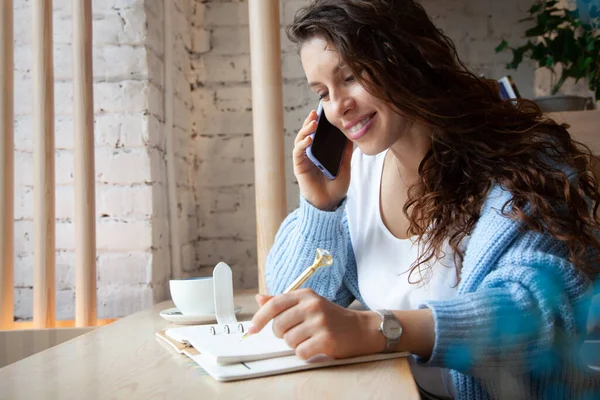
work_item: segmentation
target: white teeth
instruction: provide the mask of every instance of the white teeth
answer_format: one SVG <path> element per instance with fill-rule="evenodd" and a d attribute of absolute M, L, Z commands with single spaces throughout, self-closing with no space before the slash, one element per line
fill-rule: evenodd
<path fill-rule="evenodd" d="M 351 133 L 355 133 L 361 129 L 371 118 L 372 117 L 367 117 L 350 128 L 349 131 Z"/>

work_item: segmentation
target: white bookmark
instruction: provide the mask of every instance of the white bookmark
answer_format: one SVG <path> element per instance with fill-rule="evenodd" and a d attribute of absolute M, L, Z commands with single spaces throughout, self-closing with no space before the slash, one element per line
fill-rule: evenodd
<path fill-rule="evenodd" d="M 213 275 L 214 297 L 216 317 L 218 324 L 230 324 L 238 322 L 235 316 L 234 306 L 233 285 L 231 268 L 225 262 L 219 262 L 213 270 Z"/>

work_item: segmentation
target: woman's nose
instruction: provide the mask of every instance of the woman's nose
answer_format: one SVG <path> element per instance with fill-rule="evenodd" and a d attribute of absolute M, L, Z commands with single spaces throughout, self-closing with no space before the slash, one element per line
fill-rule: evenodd
<path fill-rule="evenodd" d="M 338 119 L 342 119 L 349 111 L 355 107 L 355 101 L 353 97 L 346 94 L 343 94 L 338 97 L 335 97 L 331 103 L 332 107 L 332 113 L 334 118 Z"/>

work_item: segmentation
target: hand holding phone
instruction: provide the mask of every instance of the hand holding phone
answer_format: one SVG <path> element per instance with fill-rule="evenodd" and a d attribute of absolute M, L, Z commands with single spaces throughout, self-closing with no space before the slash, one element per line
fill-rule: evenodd
<path fill-rule="evenodd" d="M 293 154 L 293 161 L 294 173 L 297 179 L 303 197 L 316 207 L 322 210 L 332 210 L 339 204 L 346 194 L 349 186 L 350 178 L 350 164 L 353 146 L 352 142 L 346 139 L 342 132 L 327 122 L 338 133 L 342 136 L 343 141 L 337 142 L 345 147 L 337 147 L 338 153 L 329 155 L 325 152 L 329 147 L 326 141 L 320 142 L 320 133 L 327 132 L 317 128 L 320 124 L 322 128 L 325 120 L 322 106 L 319 106 L 318 112 L 312 111 L 306 119 L 295 139 Z M 314 160 L 321 165 L 323 169 L 319 168 Z M 309 152 L 314 159 L 309 159 Z M 311 147 L 310 152 L 307 150 Z"/>

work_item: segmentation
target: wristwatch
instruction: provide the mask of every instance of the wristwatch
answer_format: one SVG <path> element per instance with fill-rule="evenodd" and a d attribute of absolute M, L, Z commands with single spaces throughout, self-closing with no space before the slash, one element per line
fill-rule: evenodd
<path fill-rule="evenodd" d="M 394 315 L 391 311 L 387 310 L 373 310 L 382 317 L 382 321 L 379 330 L 383 335 L 386 339 L 387 343 L 385 348 L 383 352 L 389 352 L 394 351 L 395 346 L 400 340 L 401 335 L 403 330 L 400 322 Z"/>

